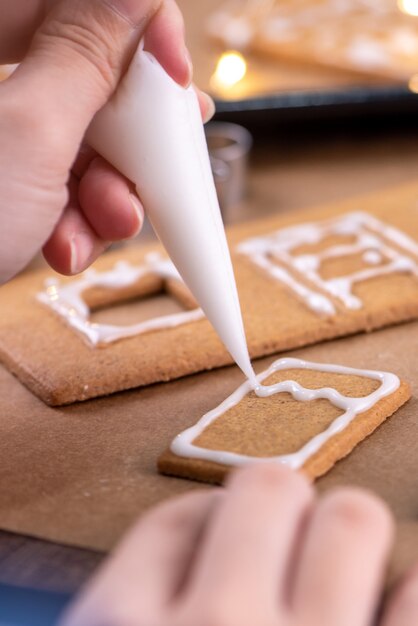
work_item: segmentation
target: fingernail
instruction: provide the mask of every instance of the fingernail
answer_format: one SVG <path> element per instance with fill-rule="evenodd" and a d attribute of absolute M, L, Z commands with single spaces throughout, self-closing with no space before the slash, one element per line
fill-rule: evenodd
<path fill-rule="evenodd" d="M 141 230 L 143 225 L 144 219 L 144 211 L 142 206 L 138 198 L 133 194 L 129 194 L 130 201 L 133 208 L 136 216 L 138 220 L 138 225 L 136 230 L 132 236 L 136 236 Z"/>
<path fill-rule="evenodd" d="M 204 117 L 203 122 L 206 123 L 212 119 L 215 114 L 216 110 L 216 108 L 214 100 L 206 93 L 202 92 L 206 103 L 206 113 Z"/>
<path fill-rule="evenodd" d="M 77 274 L 84 270 L 88 265 L 93 252 L 93 247 L 91 237 L 86 233 L 80 233 L 73 236 L 70 241 L 70 254 L 71 252 L 70 266 L 71 274 Z"/>
<path fill-rule="evenodd" d="M 146 13 L 144 10 L 144 3 L 137 0 L 108 0 L 109 4 L 117 11 L 119 12 L 135 24 L 135 23 L 144 21 L 144 12 L 146 18 Z"/>
<path fill-rule="evenodd" d="M 188 74 L 184 84 L 185 88 L 188 88 L 192 82 L 193 78 L 193 62 L 189 51 L 187 47 L 185 45 L 183 54 L 188 70 Z"/>

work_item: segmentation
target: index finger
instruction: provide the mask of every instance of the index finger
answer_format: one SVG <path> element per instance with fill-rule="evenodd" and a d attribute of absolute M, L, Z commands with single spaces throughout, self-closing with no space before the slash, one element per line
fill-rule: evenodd
<path fill-rule="evenodd" d="M 174 602 L 181 589 L 202 530 L 211 511 L 220 496 L 220 490 L 209 490 L 190 493 L 166 502 L 145 515 L 142 519 L 129 533 L 85 591 L 79 602 L 66 613 L 60 626 L 99 626 L 105 623 L 117 624 L 130 623 L 145 626 L 156 623 L 157 617 L 167 605 Z"/>

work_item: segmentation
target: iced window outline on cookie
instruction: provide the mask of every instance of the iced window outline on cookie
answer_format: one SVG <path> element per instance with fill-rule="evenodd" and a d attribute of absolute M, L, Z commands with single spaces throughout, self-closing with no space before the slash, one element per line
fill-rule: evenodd
<path fill-rule="evenodd" d="M 328 316 L 336 314 L 335 304 L 325 293 L 333 297 L 348 309 L 355 310 L 363 307 L 363 302 L 353 294 L 353 285 L 380 276 L 396 273 L 410 273 L 418 278 L 418 245 L 404 233 L 397 229 L 364 212 L 360 211 L 346 214 L 337 218 L 320 222 L 307 223 L 279 230 L 269 235 L 247 239 L 237 245 L 237 251 L 244 255 L 274 278 L 287 286 L 314 312 Z M 331 279 L 323 279 L 320 275 L 322 261 L 362 252 L 365 262 L 374 267 L 366 268 L 352 274 Z M 292 250 L 307 244 L 320 244 L 327 236 L 352 235 L 356 237 L 356 243 L 332 246 L 315 254 L 291 255 Z M 305 284 L 304 280 L 318 289 L 317 291 Z M 388 263 L 381 265 L 383 258 L 388 258 Z"/>
<path fill-rule="evenodd" d="M 150 274 L 157 276 L 165 281 L 174 280 L 184 284 L 176 269 L 170 260 L 162 257 L 157 253 L 152 253 L 147 255 L 143 264 L 139 265 L 132 265 L 123 261 L 117 262 L 111 271 L 98 272 L 93 269 L 87 270 L 80 278 L 61 285 L 57 279 L 50 279 L 45 282 L 45 291 L 39 292 L 36 297 L 41 302 L 46 305 L 66 321 L 68 325 L 80 333 L 94 346 L 112 343 L 121 339 L 159 330 L 167 329 L 204 319 L 204 312 L 199 308 L 173 314 L 153 318 L 136 324 L 124 326 L 94 323 L 90 321 L 91 310 L 83 298 L 83 293 L 93 287 L 103 287 L 117 290 L 134 284 L 142 277 Z"/>
<path fill-rule="evenodd" d="M 269 386 L 261 386 L 254 390 L 248 380 L 243 384 L 216 408 L 208 412 L 194 425 L 176 436 L 170 447 L 171 452 L 180 457 L 208 461 L 229 466 L 240 466 L 259 463 L 278 462 L 287 465 L 293 469 L 299 469 L 335 435 L 343 431 L 359 415 L 367 411 L 383 398 L 395 392 L 400 387 L 400 380 L 394 373 L 357 369 L 340 365 L 316 363 L 293 358 L 284 358 L 276 361 L 266 370 L 257 376 L 259 383 L 278 371 L 292 369 L 304 369 L 363 377 L 382 382 L 380 387 L 369 395 L 357 398 L 345 396 L 333 388 L 327 387 L 313 390 L 304 387 L 295 381 L 289 380 Z M 311 439 L 298 451 L 290 454 L 270 457 L 255 457 L 222 450 L 210 449 L 198 446 L 193 443 L 216 419 L 241 402 L 252 390 L 262 398 L 284 392 L 291 394 L 295 400 L 304 402 L 326 398 L 333 405 L 344 410 L 323 432 L 316 435 Z"/>
<path fill-rule="evenodd" d="M 281 3 L 269 3 L 263 10 L 243 7 L 238 9 L 234 6 L 220 10 L 211 15 L 208 24 L 208 31 L 211 36 L 222 40 L 230 47 L 237 45 L 242 48 L 254 45 L 257 49 L 257 39 L 268 46 L 293 45 L 298 42 L 308 47 L 320 62 L 328 62 L 333 50 L 337 50 L 349 63 L 361 69 L 398 69 L 399 59 L 409 62 L 415 58 L 418 45 L 412 25 L 405 24 L 405 19 L 395 1 L 377 2 L 365 0 L 325 0 L 314 5 L 310 3 L 296 7 Z M 367 36 L 357 35 L 364 31 L 365 19 L 371 24 Z M 394 32 L 388 32 L 388 19 Z M 322 28 L 318 28 L 318 23 L 322 23 Z"/>

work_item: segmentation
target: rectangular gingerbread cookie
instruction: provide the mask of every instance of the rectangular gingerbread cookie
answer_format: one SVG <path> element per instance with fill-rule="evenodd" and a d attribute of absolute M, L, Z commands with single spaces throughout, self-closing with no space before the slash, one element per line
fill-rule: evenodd
<path fill-rule="evenodd" d="M 408 12 L 409 0 L 380 0 L 373 2 L 362 0 L 283 0 L 269 4 L 263 13 L 263 5 L 246 6 L 235 3 L 216 12 L 209 22 L 210 34 L 229 48 L 241 48 L 243 43 L 252 50 L 292 61 L 340 69 L 350 72 L 399 81 L 406 82 L 418 71 L 418 28 L 416 17 Z"/>
<path fill-rule="evenodd" d="M 253 391 L 248 381 L 216 408 L 206 414 L 194 425 L 176 437 L 169 448 L 159 459 L 158 468 L 161 473 L 213 483 L 221 483 L 231 469 L 244 465 L 275 461 L 302 471 L 313 479 L 329 471 L 336 462 L 350 453 L 354 447 L 370 434 L 409 399 L 411 394 L 409 386 L 392 373 L 354 369 L 336 365 L 312 363 L 298 359 L 286 358 L 276 361 L 257 378 L 262 384 L 259 390 Z"/>
<path fill-rule="evenodd" d="M 0 360 L 34 393 L 51 405 L 63 405 L 231 364 L 232 360 L 160 247 L 138 246 L 104 255 L 91 269 L 76 278 L 62 278 L 49 269 L 25 275 L 0 288 Z M 418 184 L 376 195 L 308 211 L 297 212 L 228 228 L 228 234 L 250 354 L 254 358 L 418 318 Z M 150 316 L 141 319 L 131 315 L 130 324 L 125 317 L 139 302 L 148 303 Z M 175 305 L 175 312 L 164 309 L 167 300 Z"/>

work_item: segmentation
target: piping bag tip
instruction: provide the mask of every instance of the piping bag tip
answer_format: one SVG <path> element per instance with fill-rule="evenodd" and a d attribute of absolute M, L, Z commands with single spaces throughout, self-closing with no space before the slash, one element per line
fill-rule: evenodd
<path fill-rule="evenodd" d="M 153 56 L 140 45 L 127 72 L 111 100 L 94 118 L 87 135 L 90 145 L 136 185 L 137 191 L 156 233 L 183 279 L 234 359 L 253 385 L 257 383 L 249 356 L 232 264 L 215 188 L 197 95 L 191 86 L 186 89 L 175 83 Z"/>

